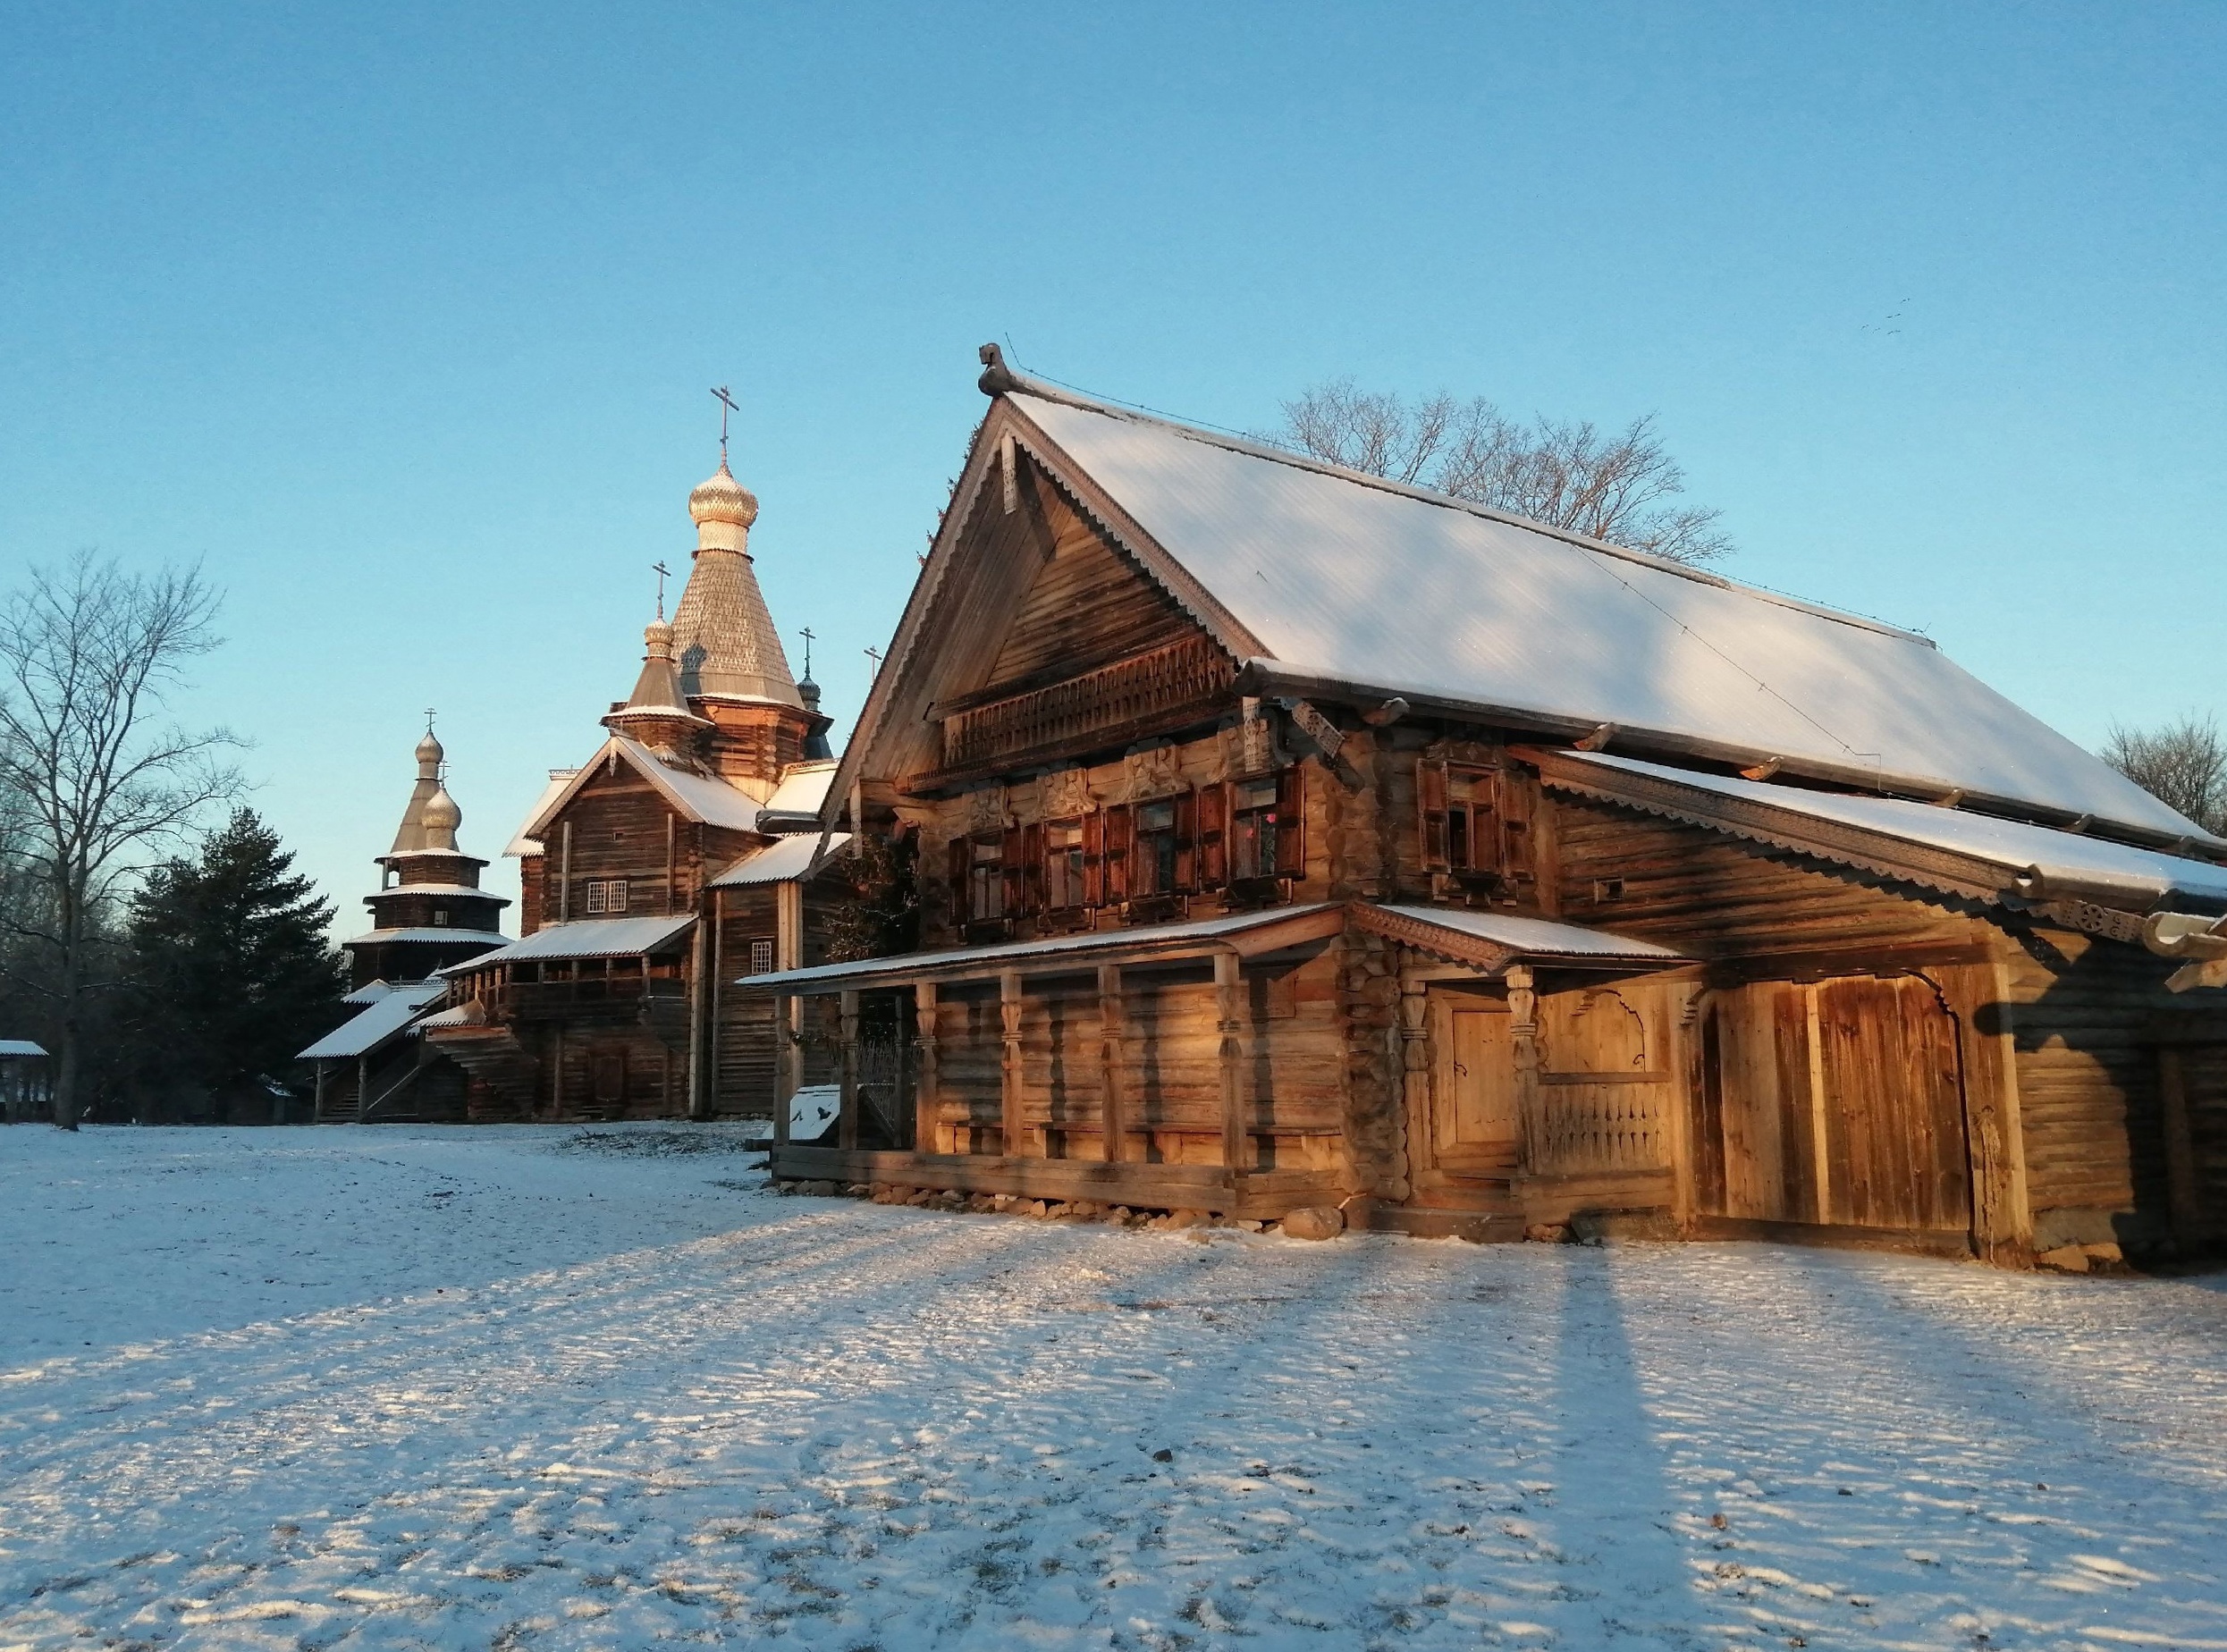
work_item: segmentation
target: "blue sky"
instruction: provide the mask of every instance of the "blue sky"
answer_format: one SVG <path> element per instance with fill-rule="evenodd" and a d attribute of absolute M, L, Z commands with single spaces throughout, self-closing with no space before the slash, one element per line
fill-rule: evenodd
<path fill-rule="evenodd" d="M 2223 583 L 2227 10 L 2214 5 L 995 6 L 30 6 L 0 10 L 0 577 L 89 544 L 140 563 L 198 558 L 227 591 L 226 635 L 188 710 L 253 738 L 254 799 L 355 923 L 407 791 L 421 706 L 438 705 L 469 849 L 496 855 L 551 766 L 580 761 L 635 673 L 658 559 L 686 566 L 686 492 L 716 463 L 715 383 L 736 387 L 735 469 L 763 501 L 753 549 L 778 625 L 820 633 L 815 670 L 847 727 L 980 410 L 974 346 L 1001 338 L 1023 366 L 1101 392 L 1238 429 L 1273 424 L 1278 400 L 1320 378 L 1489 395 L 1509 410 L 1619 422 L 1647 411 L 1739 542 L 1735 576 L 1925 629 L 1966 666 L 2091 746 L 2112 723 L 2227 706 L 2227 653 L 2215 644 Z"/>

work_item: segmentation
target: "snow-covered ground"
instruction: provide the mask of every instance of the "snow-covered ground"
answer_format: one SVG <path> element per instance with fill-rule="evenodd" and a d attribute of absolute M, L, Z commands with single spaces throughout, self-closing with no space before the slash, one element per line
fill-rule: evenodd
<path fill-rule="evenodd" d="M 1143 1232 L 772 1196 L 717 1130 L 371 1127 L 283 1131 L 0 1129 L 0 1647 L 632 1648 L 675 1643 L 881 1648 L 1843 1647 L 2227 1648 L 2227 1296 L 2218 1277 L 2177 1282 L 2011 1276 L 1932 1260 L 1753 1246 L 1573 1248 Z"/>

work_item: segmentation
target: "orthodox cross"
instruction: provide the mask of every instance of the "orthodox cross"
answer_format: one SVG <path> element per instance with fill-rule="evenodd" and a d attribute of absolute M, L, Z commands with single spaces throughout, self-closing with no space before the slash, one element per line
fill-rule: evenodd
<path fill-rule="evenodd" d="M 652 565 L 653 571 L 658 576 L 657 593 L 657 618 L 661 620 L 664 618 L 662 592 L 665 581 L 670 576 L 670 571 L 662 560 Z"/>
<path fill-rule="evenodd" d="M 883 657 L 882 652 L 876 648 L 869 646 L 862 650 L 873 663 L 873 671 L 876 676 Z"/>
<path fill-rule="evenodd" d="M 811 644 L 815 638 L 815 633 L 808 627 L 801 629 L 799 634 L 805 642 L 805 677 L 808 681 L 811 677 Z"/>
<path fill-rule="evenodd" d="M 434 708 L 429 707 L 425 709 L 427 721 L 427 733 L 431 734 L 434 730 L 436 712 Z"/>
<path fill-rule="evenodd" d="M 732 400 L 728 387 L 721 385 L 710 391 L 722 406 L 721 443 L 722 465 L 727 462 L 729 436 L 728 426 L 729 417 L 732 412 L 738 411 L 738 407 Z"/>

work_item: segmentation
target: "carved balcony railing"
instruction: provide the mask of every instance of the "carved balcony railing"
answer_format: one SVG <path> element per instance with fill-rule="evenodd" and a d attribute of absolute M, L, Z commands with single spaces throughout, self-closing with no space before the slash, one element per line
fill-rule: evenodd
<path fill-rule="evenodd" d="M 1217 697 L 1234 681 L 1236 663 L 1208 638 L 1186 638 L 1044 687 L 954 712 L 943 719 L 943 766 L 957 770 L 990 760 L 1065 745 L 1100 732 L 1118 729 Z"/>

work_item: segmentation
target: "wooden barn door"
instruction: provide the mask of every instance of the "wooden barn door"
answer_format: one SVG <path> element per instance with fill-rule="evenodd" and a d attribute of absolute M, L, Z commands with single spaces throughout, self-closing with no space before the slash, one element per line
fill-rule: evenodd
<path fill-rule="evenodd" d="M 1958 1026 L 1931 983 L 1918 976 L 1847 976 L 1813 983 L 1759 982 L 1715 993 L 1702 1024 L 1703 1077 L 1694 1125 L 1696 1210 L 1705 1215 L 1765 1223 L 1800 1223 L 1944 1235 L 1969 1233 L 1972 1214 Z"/>

